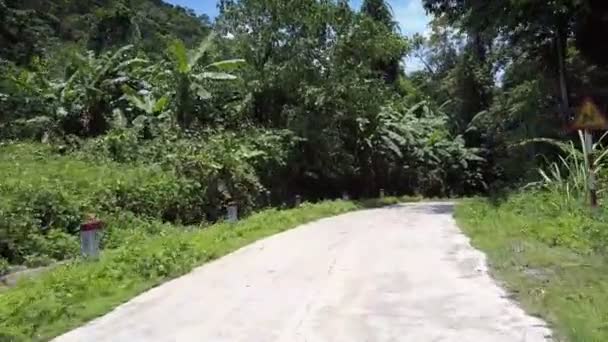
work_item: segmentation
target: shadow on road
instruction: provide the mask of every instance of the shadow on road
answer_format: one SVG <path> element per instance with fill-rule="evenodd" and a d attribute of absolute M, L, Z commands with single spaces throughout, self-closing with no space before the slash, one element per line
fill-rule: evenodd
<path fill-rule="evenodd" d="M 416 204 L 406 203 L 398 204 L 387 207 L 388 209 L 393 208 L 407 208 L 411 211 L 420 213 L 441 214 L 452 214 L 454 210 L 454 203 L 448 202 L 442 203 L 430 202 L 428 203 L 422 202 Z"/>

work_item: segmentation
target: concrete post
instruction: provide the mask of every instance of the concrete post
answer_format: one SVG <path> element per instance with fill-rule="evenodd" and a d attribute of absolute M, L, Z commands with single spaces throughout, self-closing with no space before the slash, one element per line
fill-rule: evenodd
<path fill-rule="evenodd" d="M 83 223 L 80 228 L 81 250 L 83 257 L 90 259 L 97 259 L 99 256 L 100 244 L 101 236 L 101 232 L 103 228 L 103 222 L 99 220 L 94 218 L 91 214 L 86 223 Z"/>
<path fill-rule="evenodd" d="M 238 221 L 238 207 L 236 203 L 234 202 L 232 202 L 228 204 L 227 209 L 227 221 L 233 223 Z"/>
<path fill-rule="evenodd" d="M 302 203 L 302 197 L 301 195 L 297 195 L 296 194 L 294 203 L 295 207 L 299 207 Z"/>

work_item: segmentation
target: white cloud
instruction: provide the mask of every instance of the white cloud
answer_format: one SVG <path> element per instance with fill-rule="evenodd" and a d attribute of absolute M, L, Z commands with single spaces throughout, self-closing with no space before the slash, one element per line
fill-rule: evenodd
<path fill-rule="evenodd" d="M 416 33 L 427 35 L 430 33 L 429 23 L 431 19 L 427 15 L 423 7 L 421 0 L 394 0 L 392 3 L 395 19 L 399 24 L 404 35 L 411 36 Z M 422 62 L 415 58 L 409 57 L 404 60 L 405 68 L 406 73 L 419 70 L 423 68 Z"/>
<path fill-rule="evenodd" d="M 392 5 L 395 17 L 395 18 L 399 23 L 403 34 L 412 35 L 415 33 L 419 33 L 424 34 L 428 32 L 429 17 L 427 15 L 423 7 L 421 0 L 396 0 L 400 2 L 393 1 Z"/>

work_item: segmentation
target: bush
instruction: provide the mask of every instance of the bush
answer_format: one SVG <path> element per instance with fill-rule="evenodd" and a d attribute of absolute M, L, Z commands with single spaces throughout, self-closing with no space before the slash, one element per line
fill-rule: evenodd
<path fill-rule="evenodd" d="M 213 221 L 221 217 L 226 204 L 231 201 L 238 202 L 242 213 L 248 213 L 260 205 L 260 193 L 265 190 L 260 178 L 284 166 L 291 146 L 291 135 L 285 131 L 245 130 L 238 134 L 233 132 L 217 131 L 198 133 L 181 134 L 168 130 L 160 133 L 152 139 L 147 139 L 137 128 L 116 130 L 103 137 L 88 141 L 77 153 L 89 159 L 97 159 L 103 162 L 109 160 L 122 163 L 126 162 L 160 166 L 163 170 L 174 173 L 188 182 L 178 188 L 185 193 L 178 197 L 184 200 L 171 203 L 172 210 L 166 213 L 165 219 L 172 221 L 179 220 L 186 223 L 200 221 L 202 217 L 186 217 L 183 213 L 202 212 L 206 220 Z M 194 197 L 195 201 L 186 200 Z M 170 192 L 177 189 L 166 189 Z"/>
<path fill-rule="evenodd" d="M 160 167 L 125 165 L 114 163 L 101 164 L 72 157 L 55 155 L 48 146 L 31 144 L 15 144 L 0 147 L 0 171 L 6 179 L 0 186 L 0 255 L 12 262 L 24 262 L 28 256 L 43 259 L 63 259 L 77 255 L 77 239 L 73 235 L 77 234 L 84 215 L 90 212 L 103 216 L 108 216 L 125 211 L 150 219 L 168 219 L 174 221 L 198 222 L 204 220 L 204 212 L 194 204 L 201 201 L 200 188 L 195 183 L 168 171 L 163 171 Z"/>
<path fill-rule="evenodd" d="M 282 152 L 281 135 L 254 130 L 242 137 L 232 133 L 216 133 L 198 137 L 180 138 L 174 137 L 168 132 L 152 140 L 143 139 L 135 129 L 121 129 L 99 138 L 87 141 L 81 150 L 67 155 L 57 154 L 52 146 L 25 143 L 0 146 L 0 171 L 6 179 L 0 186 L 0 255 L 13 263 L 29 262 L 36 264 L 73 257 L 78 254 L 76 234 L 86 213 L 95 213 L 108 221 L 108 237 L 104 245 L 115 247 L 122 241 L 138 234 L 132 231 L 120 233 L 117 228 L 126 226 L 113 218 L 122 216 L 137 224 L 130 226 L 166 229 L 157 223 L 149 224 L 143 222 L 164 221 L 182 224 L 201 224 L 219 219 L 223 216 L 226 204 L 231 201 L 238 202 L 241 215 L 245 215 L 260 206 L 260 194 L 264 189 L 258 178 L 256 168 L 280 163 L 286 154 Z M 150 232 L 142 232 L 140 236 L 147 236 Z"/>
<path fill-rule="evenodd" d="M 0 258 L 0 276 L 2 276 L 6 274 L 10 271 L 10 266 L 9 262 L 5 259 L 4 258 Z"/>
<path fill-rule="evenodd" d="M 123 246 L 136 244 L 155 236 L 163 235 L 168 235 L 179 232 L 183 229 L 167 223 L 163 223 L 159 221 L 151 220 L 137 216 L 130 212 L 120 212 L 106 216 L 101 216 L 107 227 L 101 232 L 101 246 L 105 249 L 115 249 Z"/>

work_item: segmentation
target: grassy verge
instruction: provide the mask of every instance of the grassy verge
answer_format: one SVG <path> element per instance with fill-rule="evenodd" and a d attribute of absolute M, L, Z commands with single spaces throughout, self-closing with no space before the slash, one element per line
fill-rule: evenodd
<path fill-rule="evenodd" d="M 177 276 L 182 275 L 203 263 L 226 254 L 254 241 L 314 220 L 355 210 L 397 203 L 401 199 L 387 198 L 383 200 L 371 200 L 360 202 L 335 201 L 316 204 L 306 204 L 296 209 L 282 211 L 268 210 L 254 215 L 234 225 L 222 223 L 203 230 L 185 230 L 163 231 L 160 236 L 146 238 L 141 241 L 132 239 L 118 249 L 106 251 L 98 262 L 77 261 L 57 268 L 34 279 L 26 280 L 15 287 L 0 293 L 0 341 L 33 341 L 47 340 L 109 311 L 113 308 L 140 293 Z"/>
<path fill-rule="evenodd" d="M 12 264 L 24 264 L 34 267 L 79 255 L 77 232 L 86 213 L 96 213 L 113 227 L 121 228 L 127 214 L 133 214 L 131 220 L 148 218 L 176 222 L 180 218 L 185 218 L 181 222 L 200 222 L 204 216 L 197 203 L 204 203 L 199 194 L 201 190 L 191 186 L 191 182 L 159 167 L 150 165 L 143 166 L 120 164 L 111 162 L 93 163 L 54 153 L 52 147 L 46 144 L 20 144 L 0 145 L 0 173 L 3 177 L 0 183 L 0 257 Z"/>
<path fill-rule="evenodd" d="M 547 194 L 537 193 L 526 193 L 517 195 L 499 204 L 493 204 L 485 200 L 474 200 L 463 202 L 457 207 L 456 218 L 460 225 L 471 238 L 474 245 L 487 253 L 493 271 L 498 279 L 504 282 L 513 295 L 532 314 L 541 316 L 552 325 L 558 341 L 582 342 L 608 342 L 608 260 L 605 256 L 605 235 L 599 230 L 608 230 L 605 211 L 592 218 L 583 206 L 577 205 L 567 208 L 557 205 L 558 201 Z"/>

